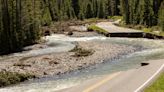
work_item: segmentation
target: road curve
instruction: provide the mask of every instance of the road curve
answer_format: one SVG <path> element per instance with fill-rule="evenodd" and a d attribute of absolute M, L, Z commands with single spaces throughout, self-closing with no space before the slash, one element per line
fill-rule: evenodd
<path fill-rule="evenodd" d="M 101 22 L 99 23 L 98 23 L 95 25 L 109 32 L 110 33 L 141 33 L 142 31 L 141 30 L 137 30 L 128 28 L 120 27 L 113 24 L 118 22 Z"/>
<path fill-rule="evenodd" d="M 148 61 L 144 61 L 150 64 L 149 65 L 140 67 L 140 68 L 128 70 L 126 71 L 121 71 L 116 73 L 110 74 L 112 75 L 107 75 L 97 79 L 92 79 L 83 83 L 80 85 L 70 88 L 64 89 L 57 92 L 140 92 L 158 77 L 161 72 L 164 72 L 164 59 L 160 60 L 156 60 Z"/>

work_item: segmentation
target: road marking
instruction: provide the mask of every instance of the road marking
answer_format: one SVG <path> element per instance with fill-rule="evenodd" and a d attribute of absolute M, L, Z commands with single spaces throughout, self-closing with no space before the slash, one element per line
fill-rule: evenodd
<path fill-rule="evenodd" d="M 133 92 L 138 92 L 151 81 L 155 76 L 159 74 L 162 69 L 164 68 L 164 63 L 151 77 L 143 84 Z"/>
<path fill-rule="evenodd" d="M 101 81 L 94 85 L 84 90 L 83 92 L 90 92 L 96 88 L 100 86 L 106 82 L 119 75 L 121 72 L 118 72 L 113 74 L 111 75 L 110 75 Z"/>

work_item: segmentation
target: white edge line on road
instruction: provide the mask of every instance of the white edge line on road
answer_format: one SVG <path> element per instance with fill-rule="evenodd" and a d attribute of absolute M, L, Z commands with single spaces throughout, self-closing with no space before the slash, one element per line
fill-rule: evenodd
<path fill-rule="evenodd" d="M 150 82 L 159 72 L 160 74 L 160 71 L 164 68 L 164 64 L 155 72 L 157 73 L 155 73 L 143 84 L 137 89 L 133 92 L 139 92 L 145 85 L 146 87 L 146 84 Z"/>

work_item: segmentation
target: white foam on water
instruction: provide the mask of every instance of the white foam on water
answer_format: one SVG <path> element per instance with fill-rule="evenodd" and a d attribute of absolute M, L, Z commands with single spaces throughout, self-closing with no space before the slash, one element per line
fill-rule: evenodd
<path fill-rule="evenodd" d="M 85 41 L 98 40 L 104 40 L 108 38 L 106 37 L 100 36 L 86 37 L 71 37 L 61 34 L 53 34 L 53 35 L 45 37 L 45 39 L 53 41 L 59 40 L 57 41 L 67 41 L 71 42 L 78 41 Z"/>
<path fill-rule="evenodd" d="M 109 70 L 112 71 L 117 71 L 121 69 L 129 67 L 129 65 L 134 65 L 138 62 L 139 62 L 150 59 L 156 59 L 156 56 L 161 55 L 160 57 L 163 57 L 164 55 L 164 41 L 162 40 L 154 40 L 146 39 L 138 38 L 140 39 L 126 38 L 108 38 L 99 36 L 91 37 L 71 37 L 63 35 L 51 35 L 53 36 L 48 36 L 44 38 L 49 41 L 48 42 L 47 44 L 50 44 L 53 46 L 51 47 L 50 47 L 46 49 L 38 50 L 27 53 L 30 54 L 37 54 L 39 53 L 46 54 L 52 51 L 60 49 L 59 52 L 60 52 L 62 48 L 64 52 L 66 48 L 70 48 L 71 42 L 80 41 L 94 41 L 92 40 L 105 41 L 111 43 L 113 43 L 137 46 L 142 46 L 148 49 L 137 52 L 134 53 L 126 56 L 125 59 L 121 60 L 120 60 L 116 63 L 110 63 L 105 64 L 101 69 L 97 69 L 92 71 L 88 71 L 84 73 L 81 73 L 75 76 L 72 75 L 68 77 L 62 79 L 54 80 L 49 80 L 41 82 L 29 83 L 22 83 L 9 87 L 2 88 L 1 87 L 0 92 L 54 92 L 54 91 L 62 89 L 71 87 L 79 84 L 84 81 L 95 77 L 99 77 L 101 75 L 110 73 Z M 54 47 L 52 44 L 56 44 L 57 43 L 61 45 Z"/>

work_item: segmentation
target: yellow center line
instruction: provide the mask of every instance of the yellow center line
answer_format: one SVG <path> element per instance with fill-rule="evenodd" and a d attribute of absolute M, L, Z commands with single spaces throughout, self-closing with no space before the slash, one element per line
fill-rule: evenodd
<path fill-rule="evenodd" d="M 106 78 L 92 86 L 89 87 L 82 92 L 90 92 L 95 89 L 97 88 L 108 81 L 117 76 L 122 72 L 118 72 L 116 73 L 115 73 L 106 77 Z"/>

